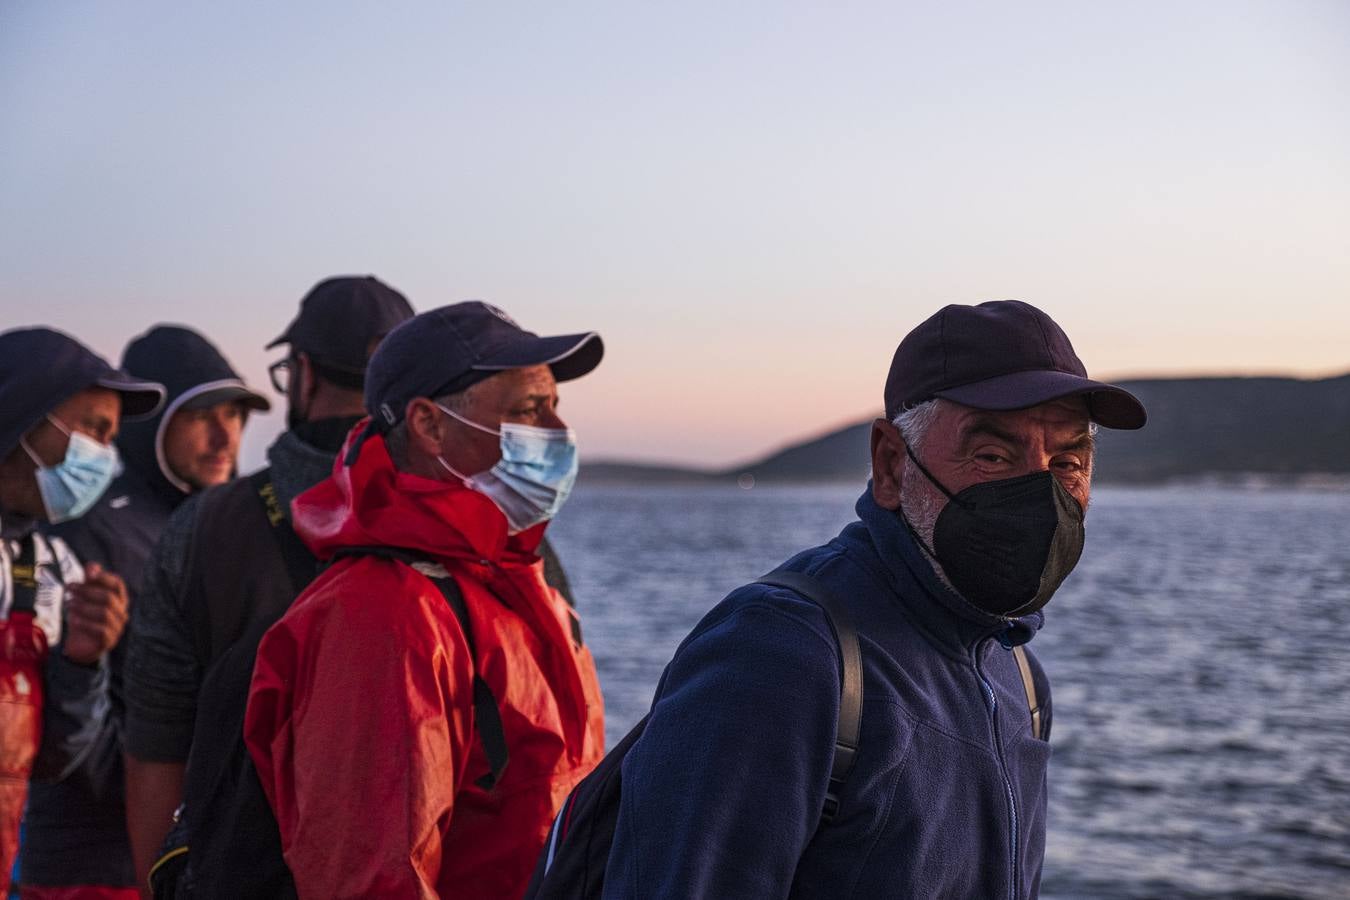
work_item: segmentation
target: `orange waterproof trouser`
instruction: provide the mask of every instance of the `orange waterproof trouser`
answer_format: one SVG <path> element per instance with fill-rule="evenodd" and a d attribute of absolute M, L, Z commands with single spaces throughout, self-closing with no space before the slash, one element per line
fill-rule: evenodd
<path fill-rule="evenodd" d="M 43 664 L 47 654 L 46 636 L 35 624 L 31 613 L 16 612 L 0 624 L 0 897 L 8 893 L 11 874 L 18 850 L 20 825 L 23 815 L 29 777 L 41 738 L 43 690 Z"/>

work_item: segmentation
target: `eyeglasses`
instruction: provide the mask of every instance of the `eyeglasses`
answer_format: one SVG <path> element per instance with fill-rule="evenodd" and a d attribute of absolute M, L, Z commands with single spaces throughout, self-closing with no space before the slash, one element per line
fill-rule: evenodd
<path fill-rule="evenodd" d="M 292 374 L 293 360 L 290 356 L 272 364 L 268 369 L 269 378 L 274 389 L 281 394 L 288 394 L 288 389 Z"/>

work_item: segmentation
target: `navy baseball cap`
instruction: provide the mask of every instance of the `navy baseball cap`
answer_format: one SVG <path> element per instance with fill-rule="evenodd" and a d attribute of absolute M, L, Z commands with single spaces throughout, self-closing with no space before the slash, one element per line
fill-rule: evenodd
<path fill-rule="evenodd" d="M 1091 420 L 1112 429 L 1141 429 L 1148 414 L 1139 399 L 1120 387 L 1089 379 L 1066 334 L 1045 312 L 1023 301 L 987 301 L 976 306 L 948 305 L 908 333 L 895 352 L 884 391 L 886 415 L 892 420 L 903 410 L 939 397 L 975 409 L 999 411 L 1022 409 L 1069 396 L 1085 396 Z"/>
<path fill-rule="evenodd" d="M 371 275 L 332 277 L 319 282 L 302 299 L 299 313 L 282 335 L 266 345 L 267 349 L 289 342 L 293 352 L 303 352 L 321 365 L 347 374 L 360 375 L 365 372 L 372 351 L 377 343 L 396 326 L 414 316 L 413 309 L 404 295 Z"/>
<path fill-rule="evenodd" d="M 603 342 L 596 332 L 543 337 L 523 329 L 501 309 L 481 301 L 468 301 L 435 309 L 411 318 L 390 332 L 372 356 L 366 377 L 365 406 L 376 429 L 384 432 L 401 420 L 410 399 L 458 393 L 500 371 L 547 364 L 558 382 L 579 378 L 597 367 L 604 354 Z"/>
<path fill-rule="evenodd" d="M 135 377 L 113 367 L 74 338 L 50 328 L 36 327 L 11 330 L 0 334 L 0 459 L 8 455 L 23 436 L 64 400 L 90 387 L 103 387 L 121 394 L 122 420 L 130 421 L 154 415 L 163 403 L 165 391 L 161 384 Z"/>

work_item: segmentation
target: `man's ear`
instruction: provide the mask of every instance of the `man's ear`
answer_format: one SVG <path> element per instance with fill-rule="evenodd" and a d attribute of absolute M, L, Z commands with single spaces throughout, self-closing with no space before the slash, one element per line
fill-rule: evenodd
<path fill-rule="evenodd" d="M 446 426 L 446 417 L 431 400 L 424 398 L 415 398 L 409 401 L 405 409 L 406 427 L 410 448 L 416 450 L 424 457 L 430 458 L 440 455 Z"/>
<path fill-rule="evenodd" d="M 294 357 L 295 364 L 292 372 L 290 373 L 295 385 L 295 395 L 305 401 L 314 393 L 316 378 L 312 362 L 307 354 L 303 352 L 295 352 Z"/>
<path fill-rule="evenodd" d="M 900 503 L 906 444 L 897 426 L 884 418 L 877 418 L 873 423 L 870 437 L 872 470 L 872 492 L 875 502 L 883 508 L 895 510 L 900 508 Z"/>

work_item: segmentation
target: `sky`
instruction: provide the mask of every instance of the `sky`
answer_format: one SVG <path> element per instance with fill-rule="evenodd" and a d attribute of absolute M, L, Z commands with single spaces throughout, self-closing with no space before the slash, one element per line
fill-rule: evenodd
<path fill-rule="evenodd" d="M 188 324 L 208 335 L 255 387 L 278 352 L 261 349 L 292 319 L 301 295 L 326 275 L 372 273 L 403 291 L 419 311 L 470 298 L 490 299 L 537 333 L 601 332 L 607 359 L 590 377 L 562 386 L 562 414 L 578 432 L 582 457 L 727 465 L 876 413 L 893 348 L 912 326 L 945 305 L 1015 297 L 1043 307 L 1066 329 L 1092 375 L 1337 374 L 1350 370 L 1350 5 L 1338 0 L 1092 3 L 395 3 L 113 3 L 0 0 L 0 328 L 45 323 L 70 332 L 115 361 L 127 341 L 160 320 Z M 252 467 L 283 423 L 282 406 L 249 424 L 242 461 Z"/>

